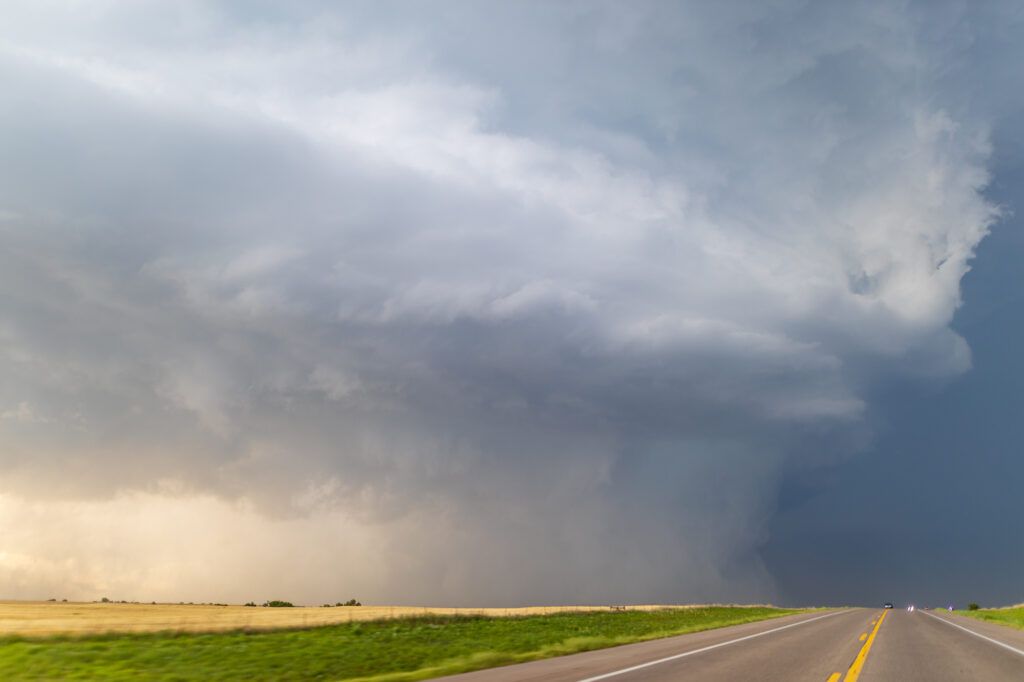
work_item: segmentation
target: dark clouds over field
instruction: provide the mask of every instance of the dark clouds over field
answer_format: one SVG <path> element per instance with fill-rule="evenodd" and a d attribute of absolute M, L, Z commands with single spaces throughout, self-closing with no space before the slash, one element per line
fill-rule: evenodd
<path fill-rule="evenodd" d="M 862 519 L 853 498 L 882 496 L 864 474 L 881 456 L 901 473 L 940 459 L 973 471 L 963 452 L 920 453 L 915 438 L 928 423 L 893 409 L 921 390 L 933 397 L 975 380 L 977 400 L 1006 402 L 1013 390 L 990 391 L 973 367 L 988 367 L 973 346 L 1016 318 L 1003 310 L 970 324 L 971 306 L 1017 285 L 1013 277 L 984 279 L 988 256 L 970 263 L 990 228 L 1009 231 L 1015 192 L 996 188 L 1018 176 L 1020 104 L 1013 98 L 1019 19 L 1010 13 L 972 14 L 955 3 L 665 5 L 410 3 L 256 5 L 251 3 L 42 4 L 11 11 L 0 33 L 0 149 L 0 514 L 13 532 L 0 541 L 0 571 L 13 595 L 204 600 L 334 600 L 356 594 L 365 602 L 476 603 L 867 599 L 906 572 L 908 552 L 889 566 L 866 563 L 856 588 L 798 579 L 813 564 L 843 573 L 832 552 L 869 553 L 884 531 Z M 895 505 L 911 537 L 923 537 L 930 519 Z M 983 523 L 994 509 L 971 507 L 964 527 Z M 975 579 L 967 569 L 947 571 L 957 590 Z"/>

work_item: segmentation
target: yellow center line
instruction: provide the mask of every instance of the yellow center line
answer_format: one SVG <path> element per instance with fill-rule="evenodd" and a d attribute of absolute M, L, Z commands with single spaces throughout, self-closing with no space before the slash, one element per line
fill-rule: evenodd
<path fill-rule="evenodd" d="M 841 673 L 837 672 L 831 675 L 826 682 L 838 682 L 841 676 Z"/>
<path fill-rule="evenodd" d="M 846 676 L 843 682 L 856 682 L 859 676 L 867 655 L 887 612 L 883 612 L 873 630 L 848 671 Z"/>
<path fill-rule="evenodd" d="M 867 636 L 867 633 L 865 633 L 860 636 L 859 641 L 864 641 Z"/>

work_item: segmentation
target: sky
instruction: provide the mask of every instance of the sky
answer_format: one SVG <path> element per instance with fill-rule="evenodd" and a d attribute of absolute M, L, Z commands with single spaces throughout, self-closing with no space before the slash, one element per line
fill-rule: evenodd
<path fill-rule="evenodd" d="M 1024 602 L 1020 388 L 1024 380 L 1024 280 L 1017 275 L 1023 254 L 1024 124 L 1023 13 L 1008 3 L 920 2 L 146 2 L 6 3 L 0 52 L 0 598 L 255 602 L 478 605 L 764 602 L 791 604 Z"/>

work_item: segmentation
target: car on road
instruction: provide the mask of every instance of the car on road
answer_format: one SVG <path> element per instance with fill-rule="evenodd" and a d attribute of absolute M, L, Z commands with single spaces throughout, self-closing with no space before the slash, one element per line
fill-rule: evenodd
<path fill-rule="evenodd" d="M 893 607 L 893 603 L 891 602 L 885 602 L 883 606 L 883 608 L 888 609 L 892 609 Z"/>

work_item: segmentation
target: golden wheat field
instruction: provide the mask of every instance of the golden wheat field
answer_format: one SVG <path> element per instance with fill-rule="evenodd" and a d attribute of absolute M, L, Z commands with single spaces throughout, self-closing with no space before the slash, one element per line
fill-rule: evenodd
<path fill-rule="evenodd" d="M 653 610 L 667 608 L 685 608 L 683 606 L 646 605 L 622 607 L 596 606 L 549 606 L 506 608 L 409 607 L 397 606 L 292 607 L 286 608 L 176 604 L 21 601 L 0 601 L 0 635 L 18 634 L 23 635 L 78 634 L 114 632 L 189 631 L 195 632 L 240 629 L 269 629 L 313 626 L 344 622 L 431 614 L 452 615 L 524 616 L 570 611 L 588 611 L 624 608 L 631 610 Z"/>

